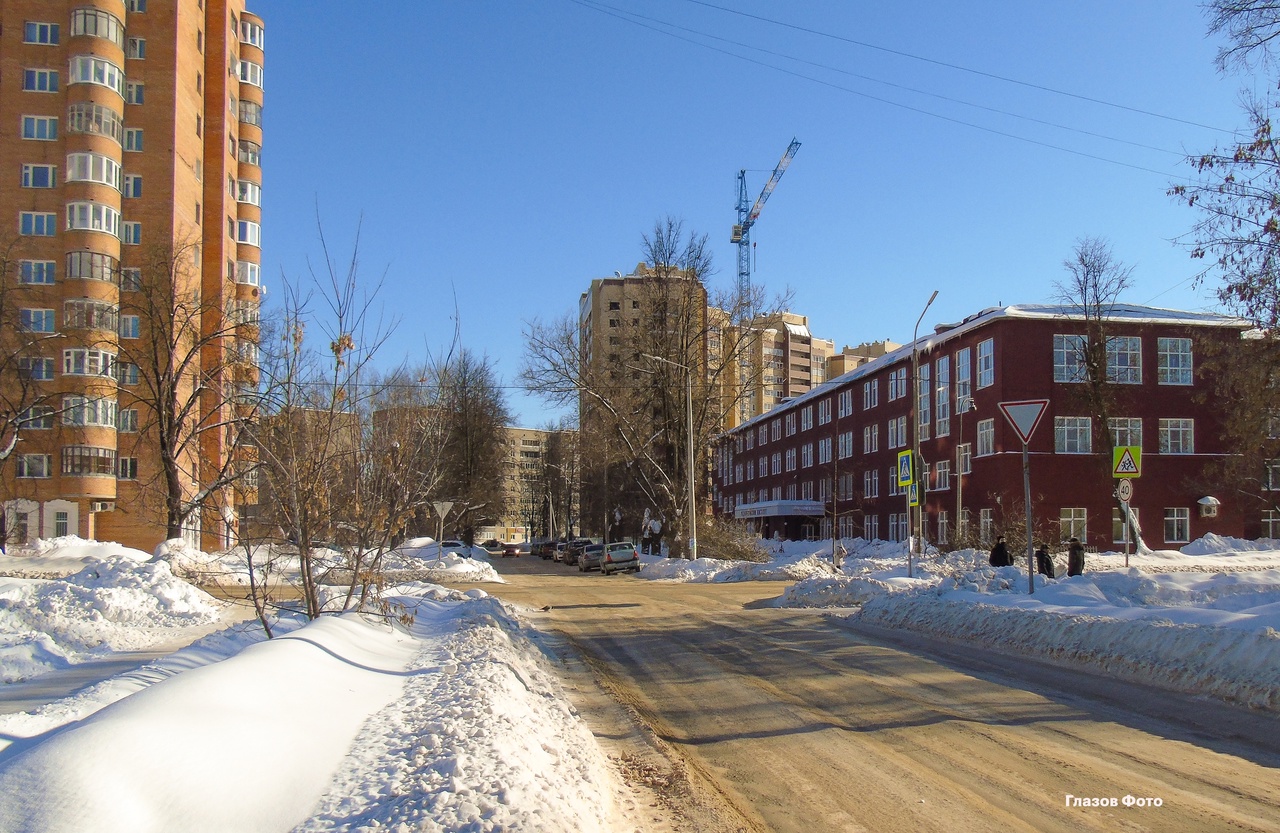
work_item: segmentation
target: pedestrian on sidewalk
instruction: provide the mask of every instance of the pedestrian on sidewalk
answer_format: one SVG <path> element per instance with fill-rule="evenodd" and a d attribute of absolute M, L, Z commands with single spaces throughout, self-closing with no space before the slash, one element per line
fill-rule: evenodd
<path fill-rule="evenodd" d="M 1042 543 L 1035 553 L 1036 560 L 1037 572 L 1049 578 L 1056 578 L 1054 562 L 1048 551 L 1046 544 Z"/>
<path fill-rule="evenodd" d="M 1067 576 L 1078 576 L 1083 574 L 1084 570 L 1084 548 L 1078 538 L 1072 537 L 1069 543 Z"/>

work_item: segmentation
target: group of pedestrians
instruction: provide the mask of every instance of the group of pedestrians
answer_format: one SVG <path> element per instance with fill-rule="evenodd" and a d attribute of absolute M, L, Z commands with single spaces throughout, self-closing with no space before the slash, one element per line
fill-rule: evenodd
<path fill-rule="evenodd" d="M 1083 575 L 1084 570 L 1084 548 L 1078 538 L 1072 537 L 1069 542 L 1067 576 Z M 1003 535 L 998 535 L 989 557 L 990 566 L 998 568 L 1012 566 L 1014 562 Z M 1049 578 L 1056 578 L 1056 571 L 1053 559 L 1049 552 L 1046 544 L 1042 543 L 1035 553 L 1037 572 Z"/>

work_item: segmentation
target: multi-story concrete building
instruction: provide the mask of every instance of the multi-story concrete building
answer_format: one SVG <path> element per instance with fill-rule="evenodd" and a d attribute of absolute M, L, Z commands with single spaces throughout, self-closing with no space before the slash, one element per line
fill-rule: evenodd
<path fill-rule="evenodd" d="M 13 259 L 12 273 L 4 275 L 24 332 L 42 334 L 23 361 L 22 377 L 40 390 L 1 481 L 8 540 L 76 533 L 149 549 L 165 536 L 164 520 L 141 497 L 142 485 L 158 478 L 158 457 L 136 365 L 121 359 L 130 343 L 148 338 L 153 323 L 120 311 L 139 307 L 145 271 L 160 250 L 173 253 L 174 295 L 201 298 L 202 315 L 181 325 L 226 335 L 203 346 L 201 361 L 182 370 L 178 390 L 199 391 L 205 409 L 227 409 L 226 399 L 202 392 L 254 379 L 225 379 L 227 349 L 253 362 L 260 283 L 263 22 L 238 0 L 6 0 L 0 8 L 0 171 L 0 237 Z M 208 431 L 181 463 L 183 489 L 193 494 L 226 466 L 227 432 Z M 217 510 L 191 516 L 186 535 L 209 549 L 226 543 L 235 524 L 235 499 L 228 493 Z"/>
<path fill-rule="evenodd" d="M 1198 361 L 1216 342 L 1239 339 L 1244 322 L 1214 315 L 1130 306 L 1118 306 L 1106 320 L 1111 424 L 1096 425 L 1082 385 L 1080 354 L 1088 330 L 1077 309 L 1055 306 L 1011 306 L 987 309 L 903 347 L 890 350 L 726 433 L 715 450 L 713 499 L 716 513 L 749 521 L 765 536 L 830 537 L 833 516 L 840 536 L 903 541 L 912 529 L 909 490 L 899 487 L 899 457 L 918 440 L 921 527 L 927 541 L 956 542 L 958 525 L 981 540 L 1020 518 L 1023 499 L 1022 443 L 999 404 L 1041 399 L 1048 403 L 1028 446 L 1036 529 L 1042 536 L 1075 536 L 1100 549 L 1118 548 L 1123 534 L 1109 460 L 1100 452 L 1114 445 L 1140 448 L 1141 467 L 1131 504 L 1149 546 L 1175 548 L 1209 532 L 1232 536 L 1276 532 L 1280 518 L 1261 523 L 1257 509 L 1209 491 L 1206 468 L 1232 452 L 1222 442 L 1219 417 Z"/>
<path fill-rule="evenodd" d="M 807 316 L 789 312 L 755 320 L 745 327 L 748 341 L 734 384 L 742 389 L 731 391 L 733 406 L 725 410 L 725 428 L 731 428 L 763 413 L 790 399 L 806 393 L 825 380 L 827 363 L 834 352 L 834 341 L 812 336 Z"/>

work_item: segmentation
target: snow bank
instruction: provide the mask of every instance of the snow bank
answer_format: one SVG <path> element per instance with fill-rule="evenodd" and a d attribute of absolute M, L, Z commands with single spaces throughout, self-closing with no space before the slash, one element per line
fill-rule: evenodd
<path fill-rule="evenodd" d="M 823 561 L 813 554 L 795 556 L 781 555 L 762 563 L 701 558 L 692 560 L 663 558 L 654 560 L 642 559 L 644 563 L 638 575 L 646 579 L 701 583 L 756 581 L 791 581 L 821 575 L 829 575 L 832 571 L 829 561 Z"/>
<path fill-rule="evenodd" d="M 166 562 L 139 563 L 131 558 L 114 556 L 91 563 L 66 579 L 0 579 L 0 682 L 16 682 L 113 651 L 139 650 L 173 637 L 175 629 L 217 622 L 224 605 L 202 591 L 174 577 Z"/>

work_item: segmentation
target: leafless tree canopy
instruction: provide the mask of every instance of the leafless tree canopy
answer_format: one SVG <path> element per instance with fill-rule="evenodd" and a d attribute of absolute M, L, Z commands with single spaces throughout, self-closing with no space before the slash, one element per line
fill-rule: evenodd
<path fill-rule="evenodd" d="M 1280 3 L 1275 0 L 1211 0 L 1205 7 L 1210 17 L 1209 34 L 1226 36 L 1227 42 L 1219 48 L 1216 63 L 1221 72 L 1234 67 L 1249 69 L 1255 67 L 1267 67 L 1273 63 L 1274 57 L 1271 53 L 1275 39 L 1280 33 Z"/>
<path fill-rule="evenodd" d="M 664 218 L 641 238 L 647 280 L 628 283 L 616 329 L 610 329 L 608 342 L 596 346 L 606 355 L 590 355 L 591 346 L 582 338 L 573 313 L 551 322 L 534 321 L 527 326 L 525 356 L 519 376 L 526 388 L 558 406 L 577 404 L 579 412 L 583 528 L 616 535 L 636 534 L 645 508 L 675 527 L 677 550 L 687 541 L 688 467 L 686 449 L 689 437 L 686 391 L 692 373 L 693 444 L 696 450 L 695 485 L 700 501 L 707 494 L 705 448 L 722 427 L 724 415 L 759 377 L 761 369 L 745 363 L 752 338 L 749 328 L 735 325 L 773 315 L 785 307 L 785 297 L 766 309 L 762 287 L 740 296 L 736 290 L 709 292 L 706 284 L 713 270 L 706 236 L 688 232 L 679 220 Z"/>

